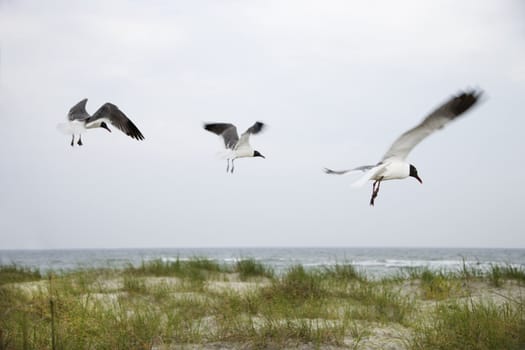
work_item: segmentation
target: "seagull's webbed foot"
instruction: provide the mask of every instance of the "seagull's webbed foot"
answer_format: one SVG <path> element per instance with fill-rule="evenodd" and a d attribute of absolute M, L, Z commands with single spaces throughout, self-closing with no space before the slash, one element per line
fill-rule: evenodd
<path fill-rule="evenodd" d="M 231 173 L 235 172 L 234 171 L 234 159 L 232 159 L 231 162 Z"/>
<path fill-rule="evenodd" d="M 73 147 L 74 145 L 74 135 L 73 133 L 72 138 L 70 145 Z"/>
<path fill-rule="evenodd" d="M 77 143 L 79 146 L 82 146 L 83 144 L 81 140 L 81 136 L 80 135 Z"/>

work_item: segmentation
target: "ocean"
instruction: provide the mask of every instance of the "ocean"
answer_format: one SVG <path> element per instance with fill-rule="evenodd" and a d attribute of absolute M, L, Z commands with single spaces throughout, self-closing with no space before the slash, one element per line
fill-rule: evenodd
<path fill-rule="evenodd" d="M 14 264 L 39 269 L 42 273 L 51 270 L 68 270 L 80 268 L 94 268 L 101 267 L 122 268 L 130 264 L 137 266 L 143 262 L 158 259 L 169 261 L 179 259 L 206 258 L 222 264 L 233 264 L 240 259 L 251 258 L 273 268 L 278 273 L 285 271 L 291 266 L 300 264 L 307 268 L 329 267 L 335 264 L 352 264 L 360 271 L 369 276 L 385 276 L 402 272 L 410 268 L 428 268 L 433 270 L 460 271 L 464 265 L 485 270 L 496 264 L 510 265 L 525 268 L 525 249 L 488 249 L 466 248 L 328 248 L 304 248 L 300 247 L 262 248 L 234 247 L 230 248 L 167 248 L 121 249 L 79 249 L 57 250 L 0 250 L 0 265 Z"/>

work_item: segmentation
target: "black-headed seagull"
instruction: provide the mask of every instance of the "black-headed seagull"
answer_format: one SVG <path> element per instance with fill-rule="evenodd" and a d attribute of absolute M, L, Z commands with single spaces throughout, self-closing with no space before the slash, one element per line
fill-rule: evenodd
<path fill-rule="evenodd" d="M 106 103 L 99 108 L 92 116 L 87 113 L 86 108 L 87 98 L 82 100 L 72 107 L 68 114 L 68 123 L 62 123 L 58 125 L 59 130 L 69 135 L 72 135 L 71 146 L 75 145 L 75 135 L 78 135 L 77 145 L 82 146 L 81 135 L 89 129 L 98 128 L 103 128 L 111 132 L 108 126 L 108 122 L 127 135 L 137 140 L 143 140 L 144 136 L 130 119 L 115 105 L 111 103 Z"/>
<path fill-rule="evenodd" d="M 265 158 L 261 153 L 251 147 L 249 140 L 251 134 L 257 134 L 263 130 L 265 126 L 264 123 L 257 121 L 242 134 L 240 138 L 239 137 L 235 125 L 228 123 L 204 123 L 204 129 L 222 137 L 226 148 L 228 151 L 225 156 L 227 160 L 227 165 L 226 172 L 230 172 L 233 173 L 234 169 L 234 160 L 238 158 L 253 157 L 260 157 Z M 230 165 L 230 159 L 231 161 L 231 168 Z"/>
<path fill-rule="evenodd" d="M 358 167 L 351 169 L 337 171 L 326 168 L 324 169 L 327 174 L 343 174 L 356 171 L 361 171 L 366 173 L 352 185 L 356 187 L 364 185 L 369 180 L 374 180 L 370 205 L 374 206 L 374 201 L 378 194 L 381 182 L 386 180 L 399 179 L 404 179 L 408 177 L 413 177 L 422 183 L 422 181 L 415 166 L 409 163 L 405 160 L 411 150 L 425 138 L 437 130 L 441 129 L 447 124 L 458 117 L 462 115 L 479 101 L 482 92 L 473 90 L 466 92 L 462 92 L 457 95 L 452 97 L 427 116 L 420 124 L 404 133 L 393 143 L 380 162 L 375 165 L 367 165 Z"/>

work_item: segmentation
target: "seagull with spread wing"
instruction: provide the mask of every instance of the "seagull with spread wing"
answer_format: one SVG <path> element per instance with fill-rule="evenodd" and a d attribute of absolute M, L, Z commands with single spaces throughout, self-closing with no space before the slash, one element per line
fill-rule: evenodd
<path fill-rule="evenodd" d="M 463 92 L 451 98 L 427 116 L 420 124 L 404 133 L 393 143 L 380 162 L 375 165 L 366 165 L 351 169 L 337 171 L 325 168 L 326 174 L 337 174 L 339 175 L 351 172 L 361 171 L 366 173 L 352 185 L 356 187 L 364 185 L 368 180 L 374 180 L 370 205 L 374 206 L 374 201 L 378 194 L 381 182 L 386 180 L 399 179 L 403 179 L 409 177 L 413 177 L 422 183 L 422 181 L 415 166 L 409 163 L 405 160 L 412 149 L 428 136 L 437 130 L 441 129 L 451 121 L 462 115 L 479 101 L 482 92 L 473 90 L 468 92 Z"/>
<path fill-rule="evenodd" d="M 239 137 L 235 125 L 228 123 L 204 123 L 204 129 L 222 137 L 226 148 L 228 152 L 226 156 L 227 162 L 227 167 L 226 172 L 230 172 L 233 173 L 234 169 L 234 160 L 238 158 L 253 157 L 260 157 L 265 158 L 261 153 L 251 147 L 249 141 L 250 135 L 259 133 L 264 129 L 265 125 L 264 123 L 257 121 L 242 134 L 240 138 Z M 230 159 L 231 161 L 231 168 L 230 165 Z"/>
<path fill-rule="evenodd" d="M 111 132 L 107 124 L 111 124 L 129 136 L 137 140 L 143 140 L 144 136 L 130 119 L 115 105 L 108 102 L 101 106 L 92 116 L 87 113 L 86 108 L 87 98 L 82 100 L 72 107 L 68 114 L 68 123 L 62 123 L 58 125 L 59 130 L 69 135 L 72 135 L 71 146 L 75 145 L 75 135 L 78 135 L 77 145 L 82 146 L 81 135 L 89 129 L 98 128 L 103 128 Z"/>

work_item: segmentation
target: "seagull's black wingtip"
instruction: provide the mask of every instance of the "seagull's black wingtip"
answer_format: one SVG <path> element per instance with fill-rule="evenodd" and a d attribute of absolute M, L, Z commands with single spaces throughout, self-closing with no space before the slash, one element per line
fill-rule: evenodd
<path fill-rule="evenodd" d="M 455 116 L 459 116 L 466 111 L 476 104 L 480 99 L 484 92 L 480 89 L 473 89 L 466 91 L 462 92 L 455 96 L 452 102 L 452 110 Z"/>

